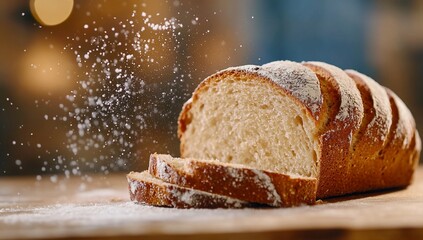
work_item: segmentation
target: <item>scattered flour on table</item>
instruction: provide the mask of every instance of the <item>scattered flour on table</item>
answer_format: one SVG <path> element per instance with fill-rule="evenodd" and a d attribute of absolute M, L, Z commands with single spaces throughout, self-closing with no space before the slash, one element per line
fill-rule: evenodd
<path fill-rule="evenodd" d="M 121 202 L 119 203 L 74 204 L 56 204 L 29 210 L 25 208 L 0 209 L 0 223 L 11 224 L 41 224 L 64 225 L 90 225 L 88 226 L 119 225 L 127 223 L 178 220 L 210 220 L 214 218 L 223 218 L 240 215 L 251 214 L 251 211 L 261 211 L 254 209 L 246 209 L 242 210 L 232 209 L 181 209 L 154 207 L 145 205 L 137 204 L 133 202 Z"/>

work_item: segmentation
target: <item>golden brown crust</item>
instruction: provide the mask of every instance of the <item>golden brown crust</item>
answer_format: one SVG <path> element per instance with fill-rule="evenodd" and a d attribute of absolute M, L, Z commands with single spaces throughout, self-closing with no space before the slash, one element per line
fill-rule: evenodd
<path fill-rule="evenodd" d="M 422 144 L 421 139 L 419 133 L 416 128 L 415 133 L 415 137 L 414 135 L 415 141 L 415 145 L 411 152 L 411 156 L 409 160 L 412 165 L 414 162 L 413 171 L 413 175 L 418 166 L 420 158 L 420 153 L 422 148 Z"/>
<path fill-rule="evenodd" d="M 385 188 L 381 179 L 381 174 L 382 164 L 389 164 L 389 162 L 383 162 L 383 156 L 379 156 L 379 152 L 383 150 L 387 142 L 392 123 L 392 112 L 388 95 L 385 89 L 369 77 L 355 71 L 349 70 L 345 71 L 355 82 L 360 92 L 364 107 L 364 117 L 359 130 L 354 139 L 352 147 L 353 152 L 350 156 L 350 163 L 352 163 L 349 167 L 350 179 L 349 190 L 353 192 L 362 192 L 380 188 Z"/>
<path fill-rule="evenodd" d="M 320 81 L 324 98 L 323 105 L 323 111 L 326 115 L 323 122 L 318 126 L 320 129 L 320 135 L 322 143 L 322 153 L 320 163 L 320 173 L 317 194 L 317 198 L 323 198 L 331 196 L 343 195 L 349 193 L 349 185 L 351 181 L 349 169 L 349 154 L 350 156 L 353 136 L 358 132 L 363 116 L 363 107 L 359 92 L 352 79 L 347 76 L 342 70 L 330 65 L 317 62 L 307 62 L 303 64 L 315 72 Z"/>
<path fill-rule="evenodd" d="M 388 96 L 384 88 L 368 77 L 355 71 L 346 70 L 346 73 L 353 79 L 356 84 L 358 89 L 360 92 L 364 108 L 364 117 L 359 130 L 355 137 L 352 147 L 353 147 L 355 152 L 366 152 L 362 155 L 370 157 L 380 150 L 384 144 L 390 128 L 392 120 L 392 115 Z M 370 141 L 372 144 L 368 144 Z M 360 158 L 360 155 L 356 156 Z"/>
<path fill-rule="evenodd" d="M 186 188 L 179 186 L 165 183 L 159 184 L 156 182 L 149 181 L 148 179 L 140 177 L 140 173 L 131 172 L 127 176 L 129 193 L 131 201 L 133 201 L 154 206 L 160 206 L 180 208 L 240 208 L 253 206 L 252 204 L 234 199 L 218 195 Z"/>
<path fill-rule="evenodd" d="M 420 153 L 420 137 L 416 130 L 414 120 L 411 114 L 404 104 L 395 93 L 388 89 L 386 89 L 389 96 L 393 114 L 393 126 L 387 143 L 384 149 L 380 152 L 381 160 L 379 164 L 380 169 L 380 179 L 382 187 L 402 187 L 411 183 L 412 176 L 418 161 L 418 157 Z"/>
<path fill-rule="evenodd" d="M 190 116 L 190 111 L 192 103 L 192 98 L 190 98 L 184 105 L 182 110 L 178 118 L 178 138 L 181 138 L 183 134 L 186 130 L 187 126 L 192 118 L 192 116 Z M 183 148 L 182 143 L 181 145 L 181 151 Z"/>
<path fill-rule="evenodd" d="M 258 170 L 240 166 L 231 166 L 214 161 L 200 161 L 192 159 L 174 159 L 183 162 L 182 167 L 178 167 L 173 164 L 167 159 L 172 157 L 168 155 L 152 154 L 150 158 L 149 170 L 150 174 L 166 182 L 188 188 L 190 188 L 238 199 L 244 201 L 270 205 L 276 207 L 286 207 L 297 206 L 303 204 L 314 204 L 316 199 L 316 179 L 312 178 L 293 178 L 287 175 Z"/>

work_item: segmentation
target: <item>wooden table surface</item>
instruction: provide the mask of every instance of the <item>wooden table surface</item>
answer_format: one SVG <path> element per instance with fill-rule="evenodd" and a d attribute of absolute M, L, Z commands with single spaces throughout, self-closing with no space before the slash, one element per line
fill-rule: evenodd
<path fill-rule="evenodd" d="M 129 201 L 125 175 L 93 176 L 84 180 L 77 178 L 66 179 L 45 177 L 38 181 L 34 177 L 0 178 L 0 239 L 37 239 L 41 238 L 60 239 L 78 238 L 83 239 L 157 239 L 213 239 L 217 238 L 246 239 L 313 239 L 423 239 L 423 166 L 416 171 L 414 183 L 406 189 L 390 191 L 325 200 L 322 204 L 284 209 L 221 209 L 213 210 L 201 209 L 189 210 L 153 207 L 136 204 Z"/>

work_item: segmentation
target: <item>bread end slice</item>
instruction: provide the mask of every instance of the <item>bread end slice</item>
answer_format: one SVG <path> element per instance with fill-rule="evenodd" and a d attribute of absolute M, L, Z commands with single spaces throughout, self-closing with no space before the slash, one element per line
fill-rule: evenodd
<path fill-rule="evenodd" d="M 146 171 L 141 172 L 132 172 L 127 175 L 128 185 L 131 200 L 140 203 L 156 206 L 160 206 L 180 208 L 236 208 L 251 207 L 253 204 L 228 197 L 192 189 L 186 188 L 172 184 L 167 183 L 155 178 Z"/>

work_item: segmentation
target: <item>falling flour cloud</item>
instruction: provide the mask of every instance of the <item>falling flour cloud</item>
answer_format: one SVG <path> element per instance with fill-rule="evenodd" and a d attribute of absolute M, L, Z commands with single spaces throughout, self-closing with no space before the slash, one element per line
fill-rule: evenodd
<path fill-rule="evenodd" d="M 78 70 L 67 69 L 66 80 L 74 84 L 68 92 L 61 96 L 48 93 L 40 99 L 34 99 L 34 116 L 38 122 L 18 121 L 9 131 L 20 131 L 0 144 L 11 149 L 2 153 L 7 165 L 0 166 L 0 173 L 13 175 L 15 170 L 34 174 L 36 180 L 47 179 L 60 185 L 67 178 L 74 176 L 80 177 L 82 181 L 81 189 L 85 189 L 84 184 L 91 181 L 90 172 L 105 174 L 120 170 L 129 170 L 129 166 L 139 163 L 140 157 L 148 155 L 151 148 L 157 146 L 169 151 L 174 145 L 165 144 L 176 140 L 176 128 L 177 110 L 188 99 L 195 84 L 191 71 L 198 71 L 198 56 L 194 59 L 191 52 L 206 42 L 200 40 L 211 31 L 203 29 L 209 20 L 197 17 L 194 9 L 185 8 L 179 1 L 175 0 L 171 4 L 163 3 L 172 9 L 163 13 L 151 12 L 145 3 L 131 6 L 125 4 L 130 10 L 129 14 L 122 16 L 112 16 L 103 13 L 95 14 L 91 11 L 105 11 L 101 4 L 81 14 L 78 20 L 79 28 L 71 30 L 72 34 L 66 38 L 62 54 L 73 56 Z M 0 113 L 7 115 L 26 116 L 20 104 L 8 95 L 0 99 L 1 103 Z M 48 33 L 43 29 L 46 35 L 44 39 L 48 47 L 60 51 L 61 34 L 56 36 L 54 30 Z M 43 67 L 42 62 L 28 62 L 29 69 L 41 71 Z M 26 163 L 30 160 L 34 162 L 35 169 Z M 74 11 L 84 11 L 80 4 Z M 23 49 L 24 54 L 31 53 L 31 49 Z"/>
<path fill-rule="evenodd" d="M 141 151 L 136 147 L 143 142 L 142 134 L 148 127 L 145 117 L 146 111 L 142 99 L 148 86 L 137 69 L 144 63 L 161 65 L 153 56 L 157 56 L 158 50 L 171 49 L 178 52 L 178 37 L 183 26 L 176 18 L 165 18 L 157 24 L 152 21 L 152 15 L 145 12 L 138 13 L 135 9 L 130 18 L 122 21 L 114 17 L 115 25 L 104 27 L 95 21 L 82 25 L 83 34 L 67 38 L 72 42 L 65 47 L 65 51 L 71 51 L 75 56 L 77 65 L 84 74 L 78 77 L 78 86 L 66 96 L 66 101 L 58 105 L 63 111 L 63 116 L 58 118 L 69 125 L 69 129 L 66 134 L 67 140 L 66 146 L 73 155 L 70 168 L 66 170 L 67 175 L 82 175 L 81 169 L 89 169 L 107 174 L 114 170 L 124 169 L 128 161 L 138 158 Z M 157 49 L 157 38 L 162 37 L 166 36 L 165 40 L 161 39 L 161 49 Z M 173 70 L 178 68 L 177 62 L 173 65 L 168 67 Z M 147 31 L 160 34 L 143 34 Z M 45 119 L 49 119 L 49 116 L 45 115 Z"/>

